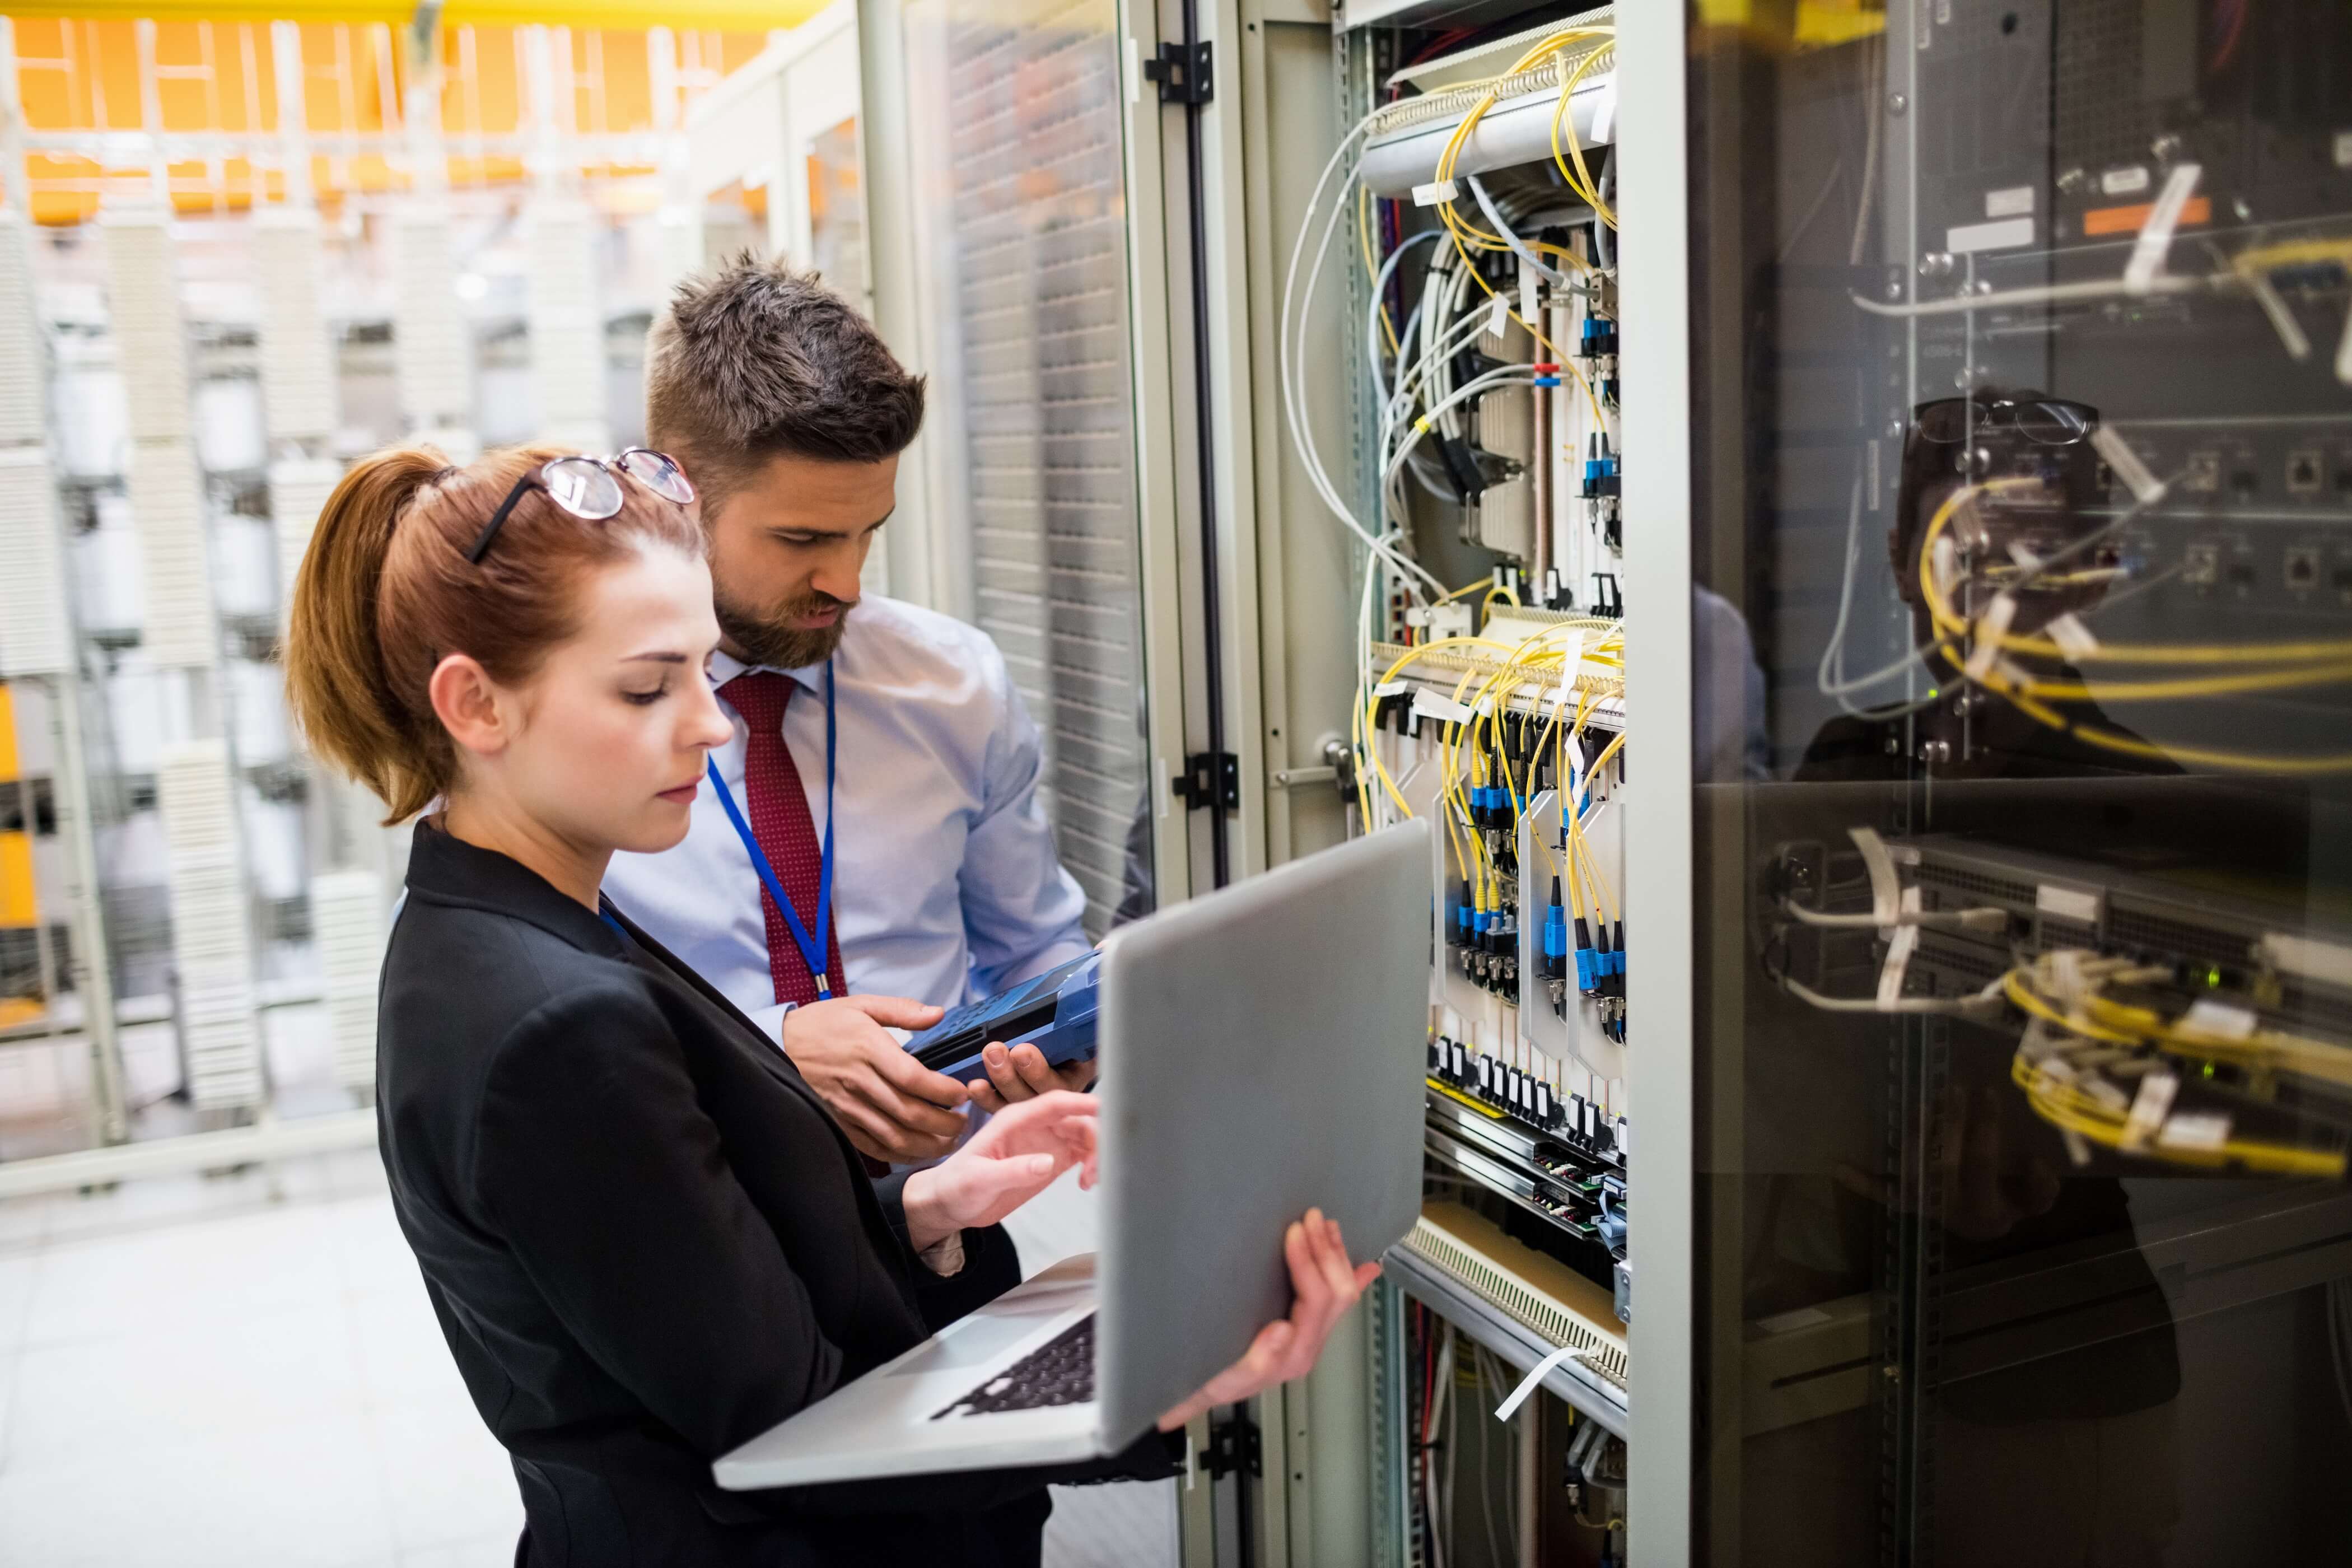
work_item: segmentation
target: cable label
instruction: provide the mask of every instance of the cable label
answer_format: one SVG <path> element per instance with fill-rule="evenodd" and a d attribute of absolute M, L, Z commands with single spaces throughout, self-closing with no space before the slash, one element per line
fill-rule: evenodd
<path fill-rule="evenodd" d="M 2186 162 L 2173 168 L 2138 235 L 2123 277 L 2126 290 L 2136 293 L 2146 292 L 2164 271 L 2169 247 L 2184 210 L 2201 174 L 2201 165 Z"/>
<path fill-rule="evenodd" d="M 1417 689 L 1413 695 L 1413 712 L 1418 715 L 1448 723 L 1468 723 L 1475 717 L 1474 710 L 1460 703 L 1425 689 Z"/>
<path fill-rule="evenodd" d="M 2144 504 L 2152 503 L 2165 493 L 2166 485 L 2155 478 L 2135 449 L 2111 427 L 2103 424 L 2094 430 L 2090 438 L 2094 447 L 2116 476 L 2130 489 L 2136 500 Z"/>
<path fill-rule="evenodd" d="M 2080 664 L 2096 656 L 2101 647 L 2095 635 L 2072 612 L 2059 616 L 2048 624 L 2045 629 L 2050 640 L 2056 644 L 2062 654 L 2070 663 Z"/>
<path fill-rule="evenodd" d="M 2180 1087 L 2178 1078 L 2169 1072 L 2152 1072 L 2144 1077 L 2128 1112 L 2119 1140 L 2119 1148 L 2135 1151 L 2144 1148 L 2165 1121 Z"/>
<path fill-rule="evenodd" d="M 1416 205 L 1425 207 L 1451 203 L 1457 198 L 1458 187 L 1454 181 L 1448 179 L 1413 186 L 1412 195 Z"/>
<path fill-rule="evenodd" d="M 1979 620 L 1975 631 L 1976 640 L 1963 667 L 1969 679 L 1982 681 L 2001 652 L 2001 643 L 2015 616 L 2018 602 L 2006 591 L 1997 595 Z"/>

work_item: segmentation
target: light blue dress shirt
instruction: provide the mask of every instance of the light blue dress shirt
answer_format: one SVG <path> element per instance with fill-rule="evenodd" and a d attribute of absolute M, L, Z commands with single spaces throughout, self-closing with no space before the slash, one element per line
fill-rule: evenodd
<path fill-rule="evenodd" d="M 1039 799 L 1040 737 L 993 642 L 979 629 L 929 610 L 869 594 L 852 613 L 834 662 L 838 720 L 833 907 L 849 991 L 895 995 L 950 1007 L 1085 953 L 1084 892 L 1061 864 Z M 757 872 L 706 778 L 683 842 L 660 855 L 615 854 L 604 884 L 614 903 L 779 1039 L 786 1006 L 775 1004 Z M 826 816 L 824 666 L 783 672 L 798 684 L 782 723 L 821 841 Z M 745 813 L 745 723 L 721 699 L 736 734 L 711 755 Z M 712 665 L 719 686 L 748 668 L 720 653 Z"/>

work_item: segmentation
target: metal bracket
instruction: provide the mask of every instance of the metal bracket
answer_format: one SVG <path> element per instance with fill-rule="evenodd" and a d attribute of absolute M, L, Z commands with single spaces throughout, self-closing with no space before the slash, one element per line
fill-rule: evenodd
<path fill-rule="evenodd" d="M 1187 756 L 1183 770 L 1171 785 L 1171 792 L 1190 811 L 1215 804 L 1229 811 L 1238 811 L 1240 805 L 1239 766 L 1237 754 L 1201 752 Z"/>
<path fill-rule="evenodd" d="M 1244 1414 L 1236 1413 L 1211 1422 L 1204 1468 L 1213 1479 L 1220 1479 L 1243 1469 L 1252 1478 L 1263 1477 L 1263 1453 L 1262 1436 L 1258 1426 Z"/>
<path fill-rule="evenodd" d="M 1213 44 L 1206 40 L 1192 44 L 1161 42 L 1156 56 L 1143 64 L 1144 78 L 1158 84 L 1161 101 L 1202 106 L 1212 101 L 1213 94 Z"/>

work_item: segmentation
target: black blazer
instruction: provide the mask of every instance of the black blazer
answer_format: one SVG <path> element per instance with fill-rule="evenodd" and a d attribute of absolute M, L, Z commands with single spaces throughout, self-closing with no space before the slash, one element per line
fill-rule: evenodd
<path fill-rule="evenodd" d="M 1113 1461 L 1047 1470 L 982 1472 L 748 1494 L 719 1491 L 710 1461 L 1018 1282 L 1018 1261 L 1001 1226 L 966 1232 L 964 1269 L 941 1279 L 915 1258 L 906 1237 L 899 1175 L 876 1181 L 788 1058 L 725 999 L 623 919 L 628 937 L 517 862 L 420 823 L 383 976 L 378 1058 L 379 1138 L 397 1215 L 447 1341 L 480 1415 L 511 1455 L 527 1516 L 518 1562 L 580 1568 L 647 1564 L 1034 1564 L 1045 1513 L 1045 1482 L 1171 1474 L 1171 1447 L 1153 1434 Z"/>

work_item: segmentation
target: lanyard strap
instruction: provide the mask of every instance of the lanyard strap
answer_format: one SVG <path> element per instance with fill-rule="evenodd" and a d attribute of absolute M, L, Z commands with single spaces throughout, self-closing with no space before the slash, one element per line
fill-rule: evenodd
<path fill-rule="evenodd" d="M 814 983 L 818 1000 L 830 998 L 826 934 L 830 930 L 830 903 L 834 868 L 834 789 L 837 747 L 837 730 L 834 668 L 829 659 L 825 668 L 827 822 L 821 848 L 820 880 L 814 923 L 815 936 L 804 926 L 721 775 L 714 757 L 706 756 L 706 770 L 732 826 L 747 850 L 754 868 L 781 911 Z"/>

